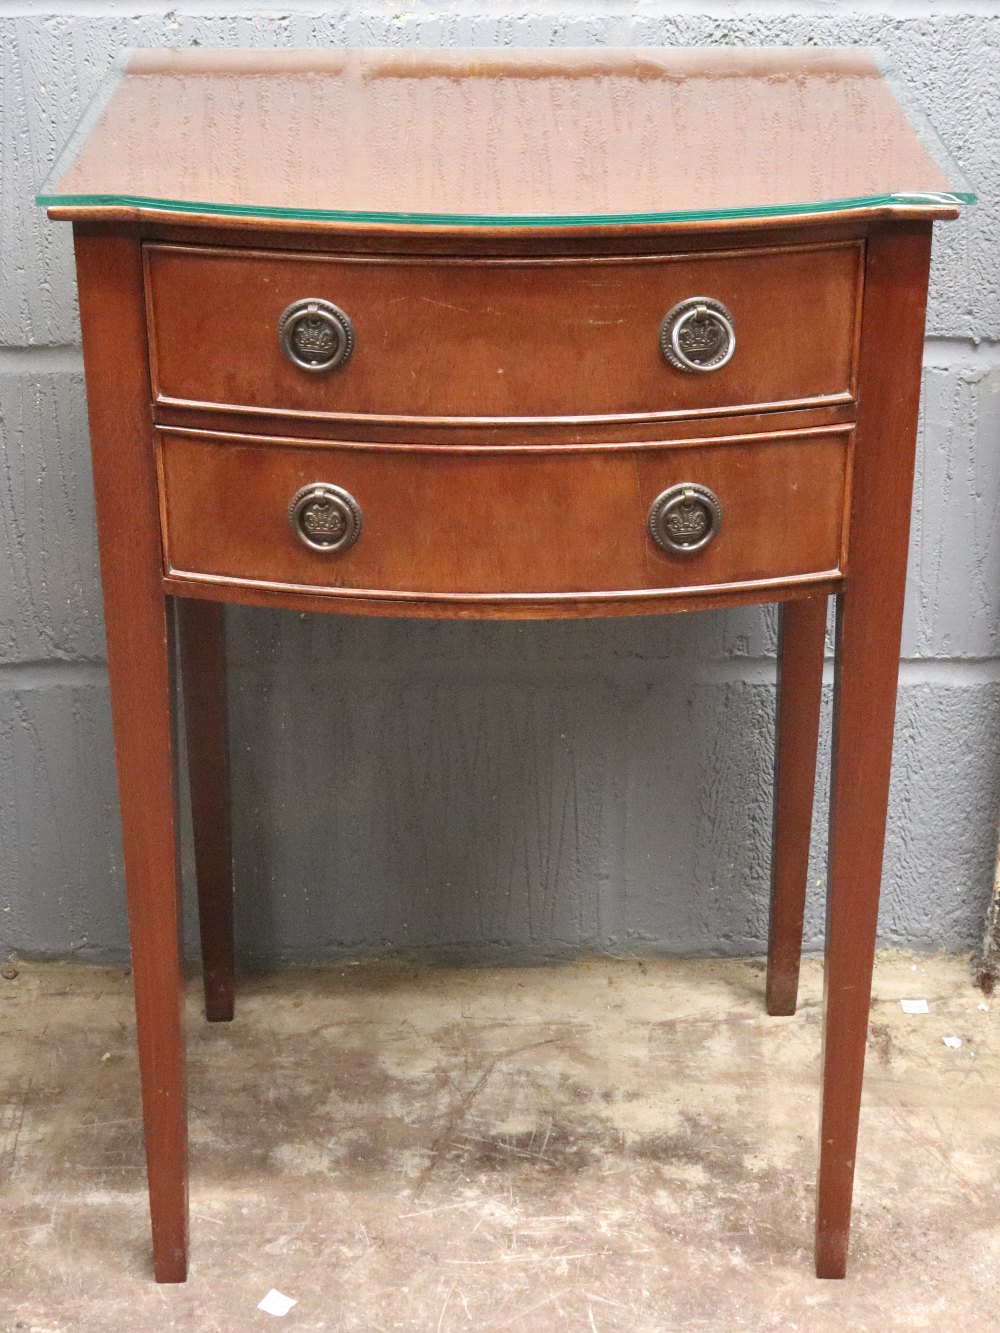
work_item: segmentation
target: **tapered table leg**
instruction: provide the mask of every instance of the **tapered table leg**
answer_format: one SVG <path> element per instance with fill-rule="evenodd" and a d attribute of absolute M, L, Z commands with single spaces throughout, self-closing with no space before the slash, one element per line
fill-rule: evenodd
<path fill-rule="evenodd" d="M 221 604 L 190 599 L 176 601 L 196 870 L 206 1018 L 211 1022 L 232 1020 L 234 1009 L 234 923 L 224 625 L 224 609 Z"/>
<path fill-rule="evenodd" d="M 183 1281 L 186 1276 L 188 1234 L 187 1133 L 178 880 L 175 831 L 175 788 L 171 709 L 172 681 L 167 608 L 162 597 L 140 618 L 131 612 L 126 626 L 116 625 L 117 615 L 106 613 L 110 685 L 116 749 L 149 1190 L 156 1280 L 163 1282 Z"/>
<path fill-rule="evenodd" d="M 132 959 L 155 1274 L 162 1283 L 185 1280 L 188 1242 L 187 1133 L 182 1010 L 179 892 L 175 829 L 175 788 L 171 616 L 163 591 L 156 481 L 149 417 L 150 393 L 144 358 L 145 326 L 140 245 L 135 230 L 111 225 L 79 225 L 76 243 L 110 679 Z"/>
<path fill-rule="evenodd" d="M 817 754 L 828 597 L 824 596 L 782 603 L 779 610 L 779 667 L 770 918 L 766 992 L 767 1012 L 772 1015 L 790 1015 L 795 1013 L 799 976 Z"/>
<path fill-rule="evenodd" d="M 930 224 L 918 223 L 888 233 L 876 228 L 868 238 L 861 348 L 861 381 L 865 386 L 856 433 L 846 588 L 838 599 L 836 647 L 824 1009 L 823 1082 L 816 1236 L 816 1270 L 819 1277 L 842 1277 L 846 1272 L 859 1117 L 869 1013 L 895 713 L 930 240 Z"/>

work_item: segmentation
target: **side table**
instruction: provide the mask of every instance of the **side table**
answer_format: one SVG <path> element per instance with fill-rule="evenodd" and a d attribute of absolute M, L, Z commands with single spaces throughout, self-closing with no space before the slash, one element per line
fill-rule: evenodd
<path fill-rule="evenodd" d="M 177 868 L 172 644 L 176 627 L 182 673 L 208 1020 L 233 1017 L 234 976 L 223 616 L 226 603 L 350 614 L 475 618 L 606 617 L 780 602 L 779 715 L 767 1007 L 775 1015 L 795 1012 L 828 596 L 837 595 L 835 751 L 829 857 L 822 1109 L 815 1270 L 827 1278 L 845 1274 L 891 755 L 932 223 L 975 199 L 920 118 L 907 113 L 882 62 L 864 51 L 774 50 L 359 52 L 161 50 L 128 54 L 102 89 L 38 198 L 53 217 L 74 223 L 133 963 L 156 1279 L 183 1281 L 187 1263 L 187 1154 Z"/>

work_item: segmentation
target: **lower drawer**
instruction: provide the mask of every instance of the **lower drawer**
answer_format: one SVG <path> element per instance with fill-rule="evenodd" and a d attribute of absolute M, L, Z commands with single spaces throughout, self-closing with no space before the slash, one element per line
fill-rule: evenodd
<path fill-rule="evenodd" d="M 796 434 L 670 445 L 535 450 L 510 446 L 472 449 L 283 443 L 177 430 L 157 430 L 165 565 L 170 576 L 367 596 L 637 593 L 741 585 L 837 572 L 841 568 L 850 456 L 850 430 L 828 429 Z"/>

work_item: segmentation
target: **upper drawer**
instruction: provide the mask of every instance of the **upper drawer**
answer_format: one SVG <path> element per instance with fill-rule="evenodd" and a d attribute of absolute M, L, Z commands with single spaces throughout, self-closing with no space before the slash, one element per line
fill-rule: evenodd
<path fill-rule="evenodd" d="M 456 260 L 342 257 L 150 244 L 145 248 L 152 379 L 156 401 L 250 412 L 399 420 L 597 418 L 664 418 L 846 401 L 853 398 L 863 243 L 846 243 L 627 259 Z M 669 362 L 670 332 L 660 330 L 668 311 L 694 297 L 720 303 L 732 320 L 736 347 L 728 362 L 708 371 L 682 369 Z M 317 371 L 296 366 L 278 340 L 283 313 L 301 301 L 328 302 L 349 317 L 353 339 L 349 357 L 333 370 Z M 679 331 L 680 345 L 696 360 L 723 359 L 728 333 L 709 307 L 694 307 Z M 296 325 L 307 356 L 337 329 L 307 321 Z"/>

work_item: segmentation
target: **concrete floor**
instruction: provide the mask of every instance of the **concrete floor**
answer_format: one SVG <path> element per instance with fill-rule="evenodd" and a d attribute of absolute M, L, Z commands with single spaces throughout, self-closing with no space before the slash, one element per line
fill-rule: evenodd
<path fill-rule="evenodd" d="M 551 968 L 458 970 L 382 964 L 286 971 L 244 981 L 235 1024 L 210 1027 L 199 1018 L 196 986 L 189 990 L 190 1099 L 192 1114 L 192 1270 L 186 1287 L 156 1287 L 150 1271 L 129 979 L 119 970 L 22 964 L 15 979 L 0 981 L 0 1329 L 37 1333 L 154 1330 L 523 1330 L 811 1331 L 1000 1329 L 1000 1045 L 996 1009 L 970 986 L 965 959 L 879 958 L 862 1132 L 851 1271 L 846 1283 L 817 1282 L 811 1271 L 821 967 L 807 963 L 799 1015 L 789 1020 L 764 1016 L 762 966 L 727 962 L 588 962 Z M 299 1301 L 281 1323 L 255 1306 L 272 1286 Z M 905 1016 L 901 997 L 927 997 L 930 1015 Z"/>

